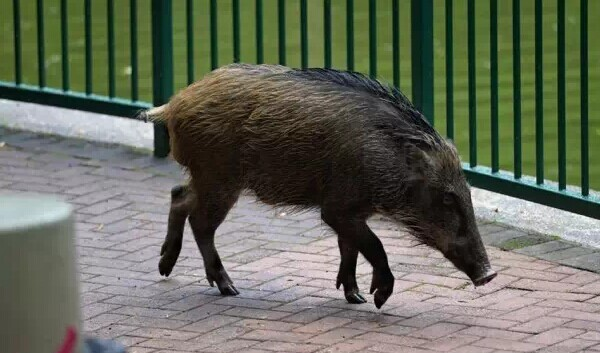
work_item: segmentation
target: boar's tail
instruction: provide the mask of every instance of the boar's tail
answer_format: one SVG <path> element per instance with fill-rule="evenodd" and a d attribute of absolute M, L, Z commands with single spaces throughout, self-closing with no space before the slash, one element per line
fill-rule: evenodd
<path fill-rule="evenodd" d="M 167 104 L 164 104 L 164 105 L 145 110 L 142 110 L 137 113 L 134 117 L 134 119 L 141 120 L 145 122 L 158 122 L 166 120 L 163 114 Z"/>

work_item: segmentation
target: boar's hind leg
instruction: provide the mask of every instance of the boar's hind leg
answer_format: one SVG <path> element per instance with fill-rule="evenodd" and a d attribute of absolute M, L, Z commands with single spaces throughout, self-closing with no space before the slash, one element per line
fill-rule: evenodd
<path fill-rule="evenodd" d="M 360 292 L 356 280 L 356 270 L 358 255 L 358 249 L 354 243 L 345 240 L 341 237 L 338 237 L 338 242 L 341 258 L 340 266 L 336 283 L 336 288 L 339 289 L 340 285 L 344 286 L 345 299 L 352 304 L 359 304 L 367 302 Z"/>
<path fill-rule="evenodd" d="M 338 236 L 345 243 L 353 244 L 365 257 L 373 267 L 373 273 L 370 293 L 374 295 L 374 300 L 375 304 L 378 309 L 384 304 L 391 295 L 393 291 L 394 281 L 394 277 L 389 267 L 385 251 L 381 242 L 368 226 L 365 218 L 354 215 L 351 213 L 342 213 L 338 210 L 332 211 L 323 211 L 322 216 L 323 220 L 336 232 Z"/>
<path fill-rule="evenodd" d="M 185 222 L 195 201 L 194 195 L 187 185 L 176 185 L 171 190 L 171 202 L 168 220 L 168 230 L 160 252 L 161 258 L 159 262 L 159 273 L 167 277 L 169 276 L 177 260 L 181 250 Z"/>
<path fill-rule="evenodd" d="M 229 192 L 223 192 L 225 190 L 198 192 L 199 188 L 196 188 L 197 198 L 196 206 L 190 215 L 189 220 L 194 236 L 196 242 L 203 258 L 207 279 L 212 287 L 215 281 L 218 288 L 222 295 L 235 295 L 239 294 L 238 290 L 234 287 L 232 281 L 224 268 L 219 255 L 215 247 L 214 238 L 216 230 L 223 221 L 239 195 L 239 191 Z"/>

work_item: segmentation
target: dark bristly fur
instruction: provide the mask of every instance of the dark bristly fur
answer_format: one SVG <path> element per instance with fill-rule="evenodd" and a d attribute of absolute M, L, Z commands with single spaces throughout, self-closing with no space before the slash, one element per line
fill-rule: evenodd
<path fill-rule="evenodd" d="M 169 131 L 172 157 L 190 173 L 190 188 L 177 205 L 190 205 L 188 210 L 178 212 L 177 220 L 187 213 L 205 264 L 209 281 L 216 281 L 222 293 L 236 292 L 222 265 L 214 245 L 214 233 L 243 189 L 252 190 L 263 203 L 300 209 L 319 208 L 323 219 L 338 235 L 342 258 L 337 285 L 343 284 L 347 301 L 363 302 L 364 298 L 358 291 L 355 277 L 356 257 L 360 251 L 374 267 L 371 292 L 375 291 L 375 303 L 379 308 L 392 293 L 394 280 L 382 244 L 365 223 L 373 213 L 381 213 L 405 225 L 421 241 L 438 249 L 478 285 L 494 277 L 475 222 L 469 189 L 462 171 L 457 150 L 434 129 L 425 118 L 400 91 L 359 73 L 327 69 L 293 69 L 276 65 L 231 64 L 216 70 L 176 94 L 169 103 L 141 114 L 139 118 L 164 121 Z M 181 225 L 170 227 L 163 249 L 162 273 L 170 273 L 178 252 Z"/>

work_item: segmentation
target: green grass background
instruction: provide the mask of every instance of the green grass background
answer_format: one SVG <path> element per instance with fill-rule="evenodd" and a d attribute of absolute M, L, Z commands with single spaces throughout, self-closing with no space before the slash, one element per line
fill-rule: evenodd
<path fill-rule="evenodd" d="M 568 184 L 580 185 L 580 133 L 579 0 L 566 0 L 567 156 Z M 557 16 L 555 0 L 543 0 L 544 155 L 545 177 L 557 181 Z M 499 0 L 499 72 L 500 160 L 502 169 L 513 171 L 512 0 Z M 535 175 L 534 0 L 521 0 L 521 11 L 523 174 Z M 489 1 L 477 0 L 476 4 L 477 146 L 479 165 L 491 164 L 490 105 Z M 468 161 L 467 0 L 454 0 L 454 96 L 455 140 L 464 159 Z M 590 181 L 592 188 L 600 189 L 600 45 L 597 39 L 600 34 L 600 1 L 589 1 L 589 87 Z M 115 0 L 115 25 L 116 85 L 118 97 L 129 98 L 131 93 L 129 30 L 129 0 Z M 444 0 L 434 0 L 435 112 L 435 126 L 445 134 L 446 116 Z M 68 15 L 71 89 L 78 92 L 85 89 L 83 0 L 68 0 Z M 61 88 L 60 0 L 45 0 L 44 4 L 47 86 Z M 93 0 L 93 92 L 107 95 L 107 37 L 106 0 Z M 150 101 L 152 89 L 151 72 L 150 0 L 138 0 L 139 72 L 140 100 Z M 37 69 L 36 0 L 21 0 L 23 53 L 23 80 L 29 84 L 38 84 Z M 195 0 L 194 5 L 194 77 L 199 78 L 210 70 L 209 0 Z M 377 0 L 377 38 L 378 78 L 388 82 L 392 81 L 392 21 L 390 0 Z M 0 15 L 0 81 L 14 81 L 14 65 L 12 1 L 3 0 Z M 173 0 L 175 83 L 177 90 L 187 84 L 186 57 L 185 4 L 184 0 Z M 308 20 L 309 66 L 323 66 L 323 0 L 308 0 Z M 355 0 L 355 68 L 368 73 L 368 0 Z M 410 22 L 410 0 L 401 0 L 401 27 L 400 40 L 401 74 L 400 88 L 411 97 Z M 233 61 L 231 0 L 218 0 L 218 50 L 219 66 Z M 299 0 L 287 0 L 286 5 L 287 66 L 300 66 L 300 19 Z M 333 67 L 346 68 L 346 12 L 344 0 L 333 0 Z M 254 0 L 241 0 L 241 61 L 256 62 Z M 264 61 L 272 64 L 278 62 L 277 23 L 277 0 L 264 0 Z"/>

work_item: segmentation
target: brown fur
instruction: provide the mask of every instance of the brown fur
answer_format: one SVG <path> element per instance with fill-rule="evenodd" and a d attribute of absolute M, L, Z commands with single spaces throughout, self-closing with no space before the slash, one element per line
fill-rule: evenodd
<path fill-rule="evenodd" d="M 145 116 L 164 122 L 169 130 L 172 157 L 188 171 L 195 202 L 189 211 L 191 224 L 206 265 L 209 281 L 214 278 L 222 292 L 232 285 L 214 248 L 214 232 L 244 189 L 252 190 L 263 203 L 300 209 L 320 207 L 323 220 L 339 234 L 342 259 L 338 281 L 344 284 L 346 296 L 357 293 L 353 269 L 359 249 L 374 267 L 372 291 L 377 289 L 376 304 L 380 307 L 391 293 L 393 281 L 381 243 L 366 225 L 365 220 L 375 212 L 381 212 L 408 226 L 420 240 L 437 248 L 457 266 L 475 280 L 489 269 L 489 263 L 475 224 L 470 195 L 456 149 L 435 131 L 400 93 L 358 76 L 326 72 L 306 73 L 281 66 L 234 64 L 218 69 L 179 92 L 165 105 L 146 112 Z M 467 235 L 468 242 L 459 239 L 463 233 Z"/>

